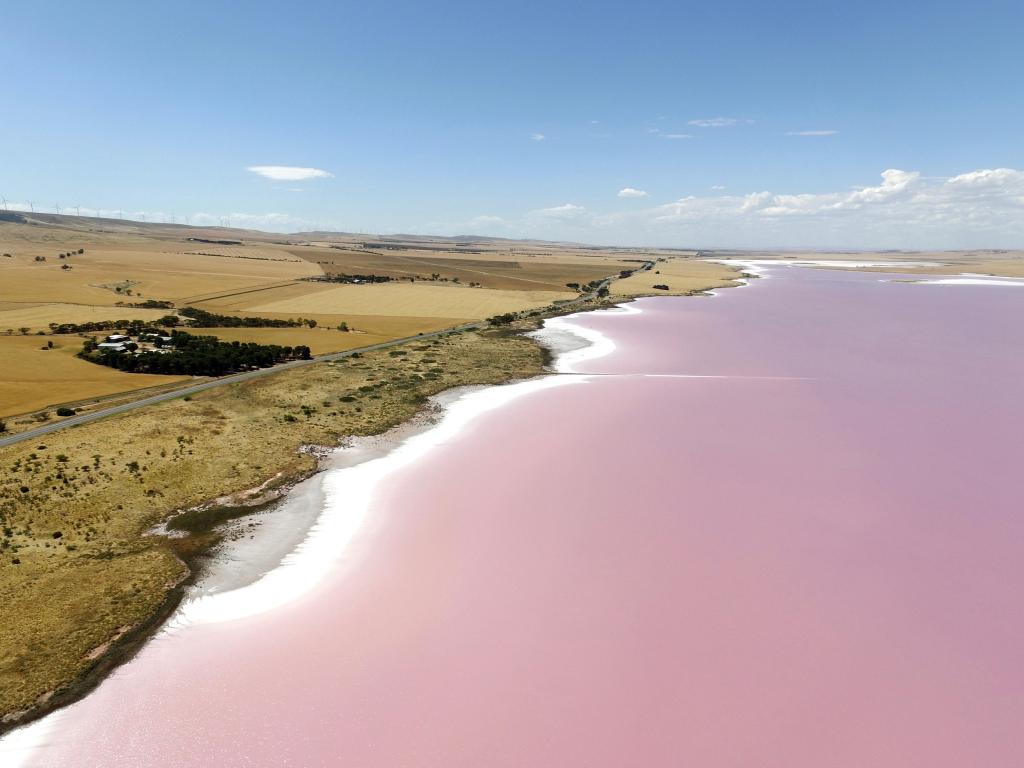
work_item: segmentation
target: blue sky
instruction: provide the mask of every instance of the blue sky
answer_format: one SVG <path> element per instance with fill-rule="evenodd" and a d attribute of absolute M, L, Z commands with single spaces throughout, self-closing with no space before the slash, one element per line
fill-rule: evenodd
<path fill-rule="evenodd" d="M 5 77 L 0 99 L 0 191 L 13 207 L 62 205 L 205 223 L 220 221 L 285 231 L 319 226 L 358 231 L 539 236 L 609 244 L 892 247 L 1024 246 L 1024 59 L 1020 52 L 1024 7 L 1020 2 L 737 2 L 281 3 L 178 2 L 171 4 L 45 2 L 10 4 L 4 11 L 0 50 Z M 249 169 L 267 166 L 318 169 L 325 175 L 280 181 Z"/>

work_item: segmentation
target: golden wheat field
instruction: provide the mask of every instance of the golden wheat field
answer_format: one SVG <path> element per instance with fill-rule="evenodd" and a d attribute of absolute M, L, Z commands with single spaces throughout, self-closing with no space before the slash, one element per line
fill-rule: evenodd
<path fill-rule="evenodd" d="M 555 301 L 574 298 L 575 293 L 550 291 L 518 291 L 475 288 L 454 285 L 423 283 L 417 284 L 393 282 L 368 285 L 333 285 L 305 296 L 258 302 L 245 308 L 254 312 L 306 314 L 310 313 L 431 317 L 453 317 L 471 319 L 482 319 L 499 313 L 528 310 L 548 305 Z"/>
<path fill-rule="evenodd" d="M 155 321 L 168 314 L 169 310 L 162 310 L 126 307 L 113 307 L 58 303 L 48 303 L 20 305 L 13 302 L 2 302 L 0 306 L 0 334 L 9 329 L 16 331 L 22 328 L 27 328 L 32 332 L 49 329 L 49 323 L 79 323 L 104 321 L 130 320 Z"/>
<path fill-rule="evenodd" d="M 565 291 L 567 283 L 584 283 L 601 279 L 629 267 L 630 263 L 611 253 L 588 253 L 570 249 L 529 249 L 483 247 L 475 249 L 455 248 L 429 250 L 390 244 L 387 249 L 361 248 L 356 245 L 336 246 L 332 248 L 309 248 L 293 249 L 292 253 L 313 261 L 328 274 L 377 274 L 402 279 L 406 278 L 429 279 L 434 275 L 445 280 L 480 284 L 483 288 L 518 291 Z"/>
<path fill-rule="evenodd" d="M 651 270 L 640 271 L 627 278 L 614 281 L 611 286 L 612 295 L 625 297 L 663 293 L 672 294 L 684 294 L 699 290 L 734 285 L 734 280 L 741 275 L 737 269 L 701 260 L 672 258 L 662 262 L 656 262 Z M 668 290 L 654 289 L 655 284 L 668 286 Z"/>
<path fill-rule="evenodd" d="M 187 377 L 163 376 L 127 373 L 78 359 L 74 355 L 81 349 L 82 339 L 74 335 L 39 336 L 34 335 L 0 335 L 0 360 L 4 361 L 0 375 L 0 418 L 82 400 L 187 380 Z M 54 349 L 44 349 L 49 341 L 54 344 Z"/>

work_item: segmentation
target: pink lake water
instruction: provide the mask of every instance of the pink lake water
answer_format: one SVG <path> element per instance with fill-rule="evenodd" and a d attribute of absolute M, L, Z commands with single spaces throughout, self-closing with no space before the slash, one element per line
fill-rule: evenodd
<path fill-rule="evenodd" d="M 643 299 L 635 312 L 590 313 L 570 320 L 615 341 L 612 354 L 581 362 L 563 384 L 525 385 L 500 406 L 478 412 L 414 458 L 387 470 L 344 535 L 320 531 L 336 555 L 289 599 L 270 598 L 227 621 L 188 620 L 159 636 L 83 701 L 0 742 L 0 759 L 46 768 L 205 766 L 530 766 L 758 768 L 1017 768 L 1024 764 L 1024 521 L 1020 475 L 1024 446 L 1024 291 L 981 285 L 921 285 L 885 282 L 876 274 L 773 267 L 767 279 L 707 297 Z M 341 470 L 325 475 L 327 515 L 342 520 L 357 494 Z"/>

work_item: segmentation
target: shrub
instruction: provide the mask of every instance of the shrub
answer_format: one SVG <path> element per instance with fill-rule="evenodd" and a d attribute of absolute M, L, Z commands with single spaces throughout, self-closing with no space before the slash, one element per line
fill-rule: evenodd
<path fill-rule="evenodd" d="M 655 288 L 653 289 L 669 291 L 669 286 L 664 284 L 657 284 L 652 287 Z"/>
<path fill-rule="evenodd" d="M 74 409 L 66 407 L 59 407 L 56 412 L 58 416 L 66 417 L 75 415 L 76 411 Z"/>

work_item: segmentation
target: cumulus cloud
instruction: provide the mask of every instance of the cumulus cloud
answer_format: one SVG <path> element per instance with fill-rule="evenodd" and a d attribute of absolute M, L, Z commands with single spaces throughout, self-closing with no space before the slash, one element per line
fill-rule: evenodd
<path fill-rule="evenodd" d="M 689 139 L 694 138 L 692 134 L 678 133 L 668 133 L 666 134 L 662 134 L 663 138 L 674 140 L 678 140 Z"/>
<path fill-rule="evenodd" d="M 521 237 L 539 237 L 626 246 L 714 247 L 897 248 L 1019 248 L 1024 246 L 1024 171 L 999 168 L 970 171 L 948 178 L 930 178 L 916 171 L 889 168 L 881 173 L 877 183 L 842 190 L 808 193 L 780 193 L 764 190 L 743 194 L 727 194 L 723 185 L 715 185 L 707 195 L 690 195 L 662 205 L 618 208 L 604 212 L 590 210 L 571 202 L 492 222 L 481 218 L 474 229 L 480 233 Z"/>
<path fill-rule="evenodd" d="M 645 198 L 649 194 L 645 191 L 630 187 L 622 188 L 617 194 L 617 197 L 622 198 Z"/>
<path fill-rule="evenodd" d="M 537 142 L 544 141 L 547 137 L 542 133 L 537 132 L 530 135 L 530 139 Z"/>
<path fill-rule="evenodd" d="M 825 130 L 811 130 L 789 131 L 785 134 L 789 136 L 808 137 L 821 137 L 837 135 L 840 132 L 837 130 L 827 129 Z"/>
<path fill-rule="evenodd" d="M 739 118 L 729 117 L 716 117 L 712 118 L 692 119 L 687 124 L 699 127 L 710 127 L 714 128 L 721 127 L 729 127 L 744 123 L 751 123 L 751 120 L 744 120 Z"/>
<path fill-rule="evenodd" d="M 276 181 L 302 181 L 320 178 L 332 178 L 333 174 L 325 170 L 309 167 L 284 166 L 272 165 L 249 166 L 247 170 L 262 177 Z"/>

